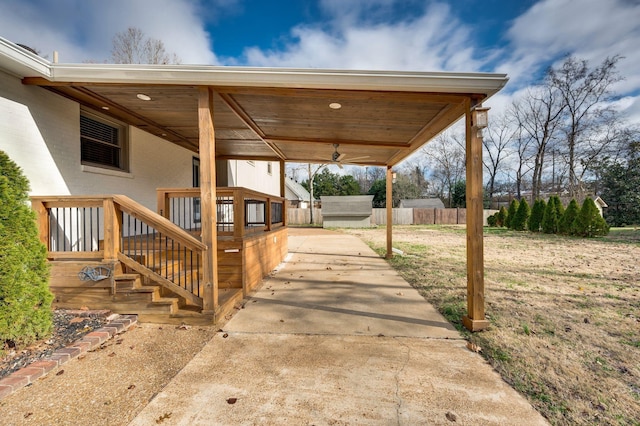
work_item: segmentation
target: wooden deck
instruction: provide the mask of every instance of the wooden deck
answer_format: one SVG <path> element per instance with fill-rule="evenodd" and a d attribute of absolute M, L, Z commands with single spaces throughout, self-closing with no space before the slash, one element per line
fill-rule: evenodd
<path fill-rule="evenodd" d="M 219 197 L 219 217 L 226 215 L 225 223 L 218 226 L 216 300 L 212 304 L 215 308 L 213 314 L 203 313 L 204 278 L 202 255 L 207 248 L 195 237 L 199 231 L 190 225 L 186 231 L 173 222 L 194 224 L 193 211 L 170 207 L 159 215 L 120 196 L 92 197 L 33 197 L 33 206 L 38 213 L 42 241 L 47 245 L 51 272 L 50 287 L 54 295 L 54 307 L 71 308 L 109 309 L 115 313 L 138 314 L 140 321 L 197 325 L 223 321 L 252 292 L 259 286 L 263 278 L 285 258 L 287 251 L 287 229 L 282 220 L 284 200 L 235 187 L 230 194 Z M 189 195 L 187 205 L 192 209 L 199 194 L 197 189 L 181 190 L 181 196 Z M 232 203 L 237 196 L 235 210 L 229 210 L 229 199 Z M 168 199 L 173 198 L 168 190 L 160 190 Z M 250 200 L 251 207 L 241 207 L 246 199 Z M 110 216 L 115 219 L 110 226 L 107 222 Z M 163 206 L 172 205 L 163 201 Z"/>

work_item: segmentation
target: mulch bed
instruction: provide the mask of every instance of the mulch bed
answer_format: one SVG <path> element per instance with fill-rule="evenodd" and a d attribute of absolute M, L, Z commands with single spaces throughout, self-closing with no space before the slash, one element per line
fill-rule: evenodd
<path fill-rule="evenodd" d="M 4 342 L 4 353 L 0 361 L 0 379 L 34 362 L 50 356 L 56 350 L 65 347 L 92 331 L 100 328 L 108 322 L 107 317 L 111 312 L 105 310 L 99 311 L 74 311 L 58 309 L 53 311 L 53 319 L 54 329 L 53 333 L 49 338 L 38 341 L 27 347 L 19 348 L 12 342 Z"/>

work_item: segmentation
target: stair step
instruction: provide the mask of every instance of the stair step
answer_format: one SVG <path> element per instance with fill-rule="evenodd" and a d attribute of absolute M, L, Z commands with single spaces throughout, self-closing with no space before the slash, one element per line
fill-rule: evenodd
<path fill-rule="evenodd" d="M 167 307 L 170 315 L 177 313 L 179 309 L 178 303 L 178 299 L 176 298 L 158 297 L 160 298 L 154 298 L 151 305 L 158 307 Z"/>
<path fill-rule="evenodd" d="M 122 274 L 114 275 L 114 279 L 117 281 L 133 281 L 139 278 L 140 276 L 139 274 L 135 273 L 124 273 Z"/>

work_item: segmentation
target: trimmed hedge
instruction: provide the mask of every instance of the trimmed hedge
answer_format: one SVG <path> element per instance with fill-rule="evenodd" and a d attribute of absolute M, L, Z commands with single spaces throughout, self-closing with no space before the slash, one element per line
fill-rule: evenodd
<path fill-rule="evenodd" d="M 508 223 L 508 228 L 516 230 L 523 230 L 527 229 L 532 232 L 540 232 L 587 237 L 607 235 L 609 231 L 609 227 L 605 220 L 600 214 L 593 199 L 586 198 L 581 209 L 573 198 L 565 210 L 558 196 L 551 196 L 548 203 L 540 199 L 536 200 L 532 209 L 530 209 L 525 199 L 520 201 L 514 200 L 510 203 L 509 212 L 514 211 L 514 213 L 509 215 L 503 206 L 498 212 L 488 218 L 488 226 L 497 227 L 502 226 L 503 221 Z M 506 221 L 504 221 L 505 213 L 507 213 Z"/>

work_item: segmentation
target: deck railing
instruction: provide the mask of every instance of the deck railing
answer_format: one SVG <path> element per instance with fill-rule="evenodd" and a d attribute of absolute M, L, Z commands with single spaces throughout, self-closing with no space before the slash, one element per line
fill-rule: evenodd
<path fill-rule="evenodd" d="M 285 225 L 285 199 L 239 187 L 216 188 L 216 223 L 218 236 L 231 236 L 239 239 L 255 233 L 269 231 Z M 185 230 L 196 232 L 200 230 L 200 188 L 163 188 L 157 190 L 158 208 L 158 213 Z"/>
<path fill-rule="evenodd" d="M 202 254 L 208 247 L 177 225 L 125 196 L 124 195 L 99 196 L 32 197 L 32 206 L 37 214 L 41 241 L 47 246 L 49 260 L 81 259 L 86 260 L 93 259 L 108 262 L 121 262 L 131 269 L 149 278 L 182 297 L 190 304 L 203 307 L 203 298 L 200 271 L 202 263 Z"/>

